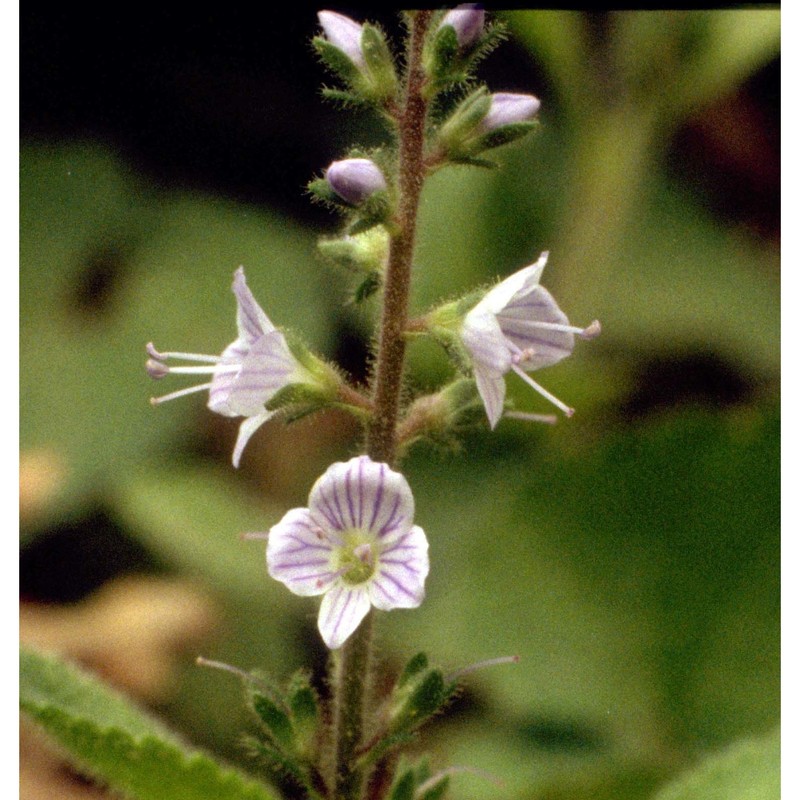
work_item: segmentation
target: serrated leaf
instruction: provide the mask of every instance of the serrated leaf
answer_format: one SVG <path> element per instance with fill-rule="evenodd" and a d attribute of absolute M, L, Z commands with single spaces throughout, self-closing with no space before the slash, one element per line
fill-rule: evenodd
<path fill-rule="evenodd" d="M 206 754 L 184 744 L 173 734 L 126 699 L 92 676 L 57 658 L 26 650 L 20 652 L 20 705 L 23 711 L 44 727 L 75 760 L 80 768 L 127 797 L 137 800 L 261 800 L 275 800 L 276 796 L 269 788 L 233 769 L 222 765 Z"/>
<path fill-rule="evenodd" d="M 657 794 L 654 800 L 781 800 L 780 730 L 776 730 L 765 738 L 738 742 L 721 753 L 708 757 L 693 769 L 670 784 Z"/>

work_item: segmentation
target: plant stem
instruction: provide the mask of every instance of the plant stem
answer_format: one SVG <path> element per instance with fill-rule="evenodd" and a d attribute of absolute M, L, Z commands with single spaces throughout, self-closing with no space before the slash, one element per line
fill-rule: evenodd
<path fill-rule="evenodd" d="M 406 326 L 418 206 L 425 173 L 423 156 L 427 103 L 421 92 L 425 79 L 421 62 L 422 48 L 432 12 L 424 9 L 415 13 L 411 24 L 404 98 L 398 124 L 399 151 L 398 166 L 398 182 L 399 198 L 396 218 L 397 230 L 391 238 L 385 282 L 382 319 L 374 379 L 373 402 L 374 412 L 367 434 L 367 453 L 374 460 L 392 463 L 396 450 L 396 426 L 399 406 L 405 351 L 404 331 Z"/>
<path fill-rule="evenodd" d="M 370 667 L 373 613 L 369 612 L 347 642 L 333 655 L 333 684 L 335 689 L 334 725 L 336 737 L 336 754 L 335 795 L 336 800 L 356 800 L 360 798 L 364 778 L 363 771 L 355 767 L 356 753 L 363 737 L 365 702 L 370 689 Z"/>
<path fill-rule="evenodd" d="M 425 172 L 423 157 L 427 101 L 421 96 L 425 78 L 422 66 L 422 49 L 433 11 L 422 10 L 413 13 L 408 40 L 404 94 L 398 118 L 398 205 L 385 279 L 382 317 L 373 386 L 373 414 L 367 430 L 367 454 L 374 460 L 393 464 L 397 447 L 397 425 L 405 352 L 404 332 L 406 327 L 417 214 Z M 365 782 L 363 770 L 355 766 L 356 753 L 364 737 L 366 698 L 370 690 L 372 623 L 371 611 L 356 631 L 335 655 L 334 689 L 335 783 L 335 800 L 360 800 Z"/>

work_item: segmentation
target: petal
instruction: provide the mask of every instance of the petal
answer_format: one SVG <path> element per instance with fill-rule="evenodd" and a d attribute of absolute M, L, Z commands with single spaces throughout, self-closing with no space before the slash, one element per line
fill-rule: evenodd
<path fill-rule="evenodd" d="M 252 343 L 250 350 L 244 358 L 239 371 L 224 386 L 224 403 L 220 402 L 218 389 L 213 380 L 210 392 L 209 407 L 216 411 L 216 406 L 222 405 L 238 416 L 253 416 L 262 412 L 266 403 L 282 388 L 292 382 L 292 378 L 299 370 L 300 366 L 288 349 L 283 334 L 276 330 L 261 336 Z"/>
<path fill-rule="evenodd" d="M 472 357 L 475 369 L 481 368 L 485 372 L 497 376 L 502 375 L 510 369 L 512 361 L 510 349 L 497 320 L 493 314 L 487 311 L 481 311 L 477 306 L 466 315 L 460 333 L 462 341 Z"/>
<path fill-rule="evenodd" d="M 520 350 L 532 350 L 532 355 L 520 364 L 527 372 L 556 363 L 572 353 L 575 343 L 574 334 L 567 331 L 550 330 L 537 326 L 538 322 L 569 325 L 569 321 L 552 296 L 544 287 L 538 286 L 526 296 L 516 298 L 496 317 L 504 335 Z"/>
<path fill-rule="evenodd" d="M 240 426 L 232 457 L 233 467 L 238 468 L 243 450 L 250 438 L 260 426 L 270 419 L 274 412 L 264 410 L 261 414 L 244 419 Z"/>
<path fill-rule="evenodd" d="M 350 586 L 340 582 L 332 587 L 325 595 L 321 604 L 318 621 L 319 630 L 326 645 L 331 649 L 336 649 L 342 645 L 358 626 L 370 609 L 370 602 L 368 592 L 364 585 Z"/>
<path fill-rule="evenodd" d="M 499 314 L 516 295 L 525 296 L 537 286 L 546 263 L 549 253 L 545 251 L 535 263 L 516 272 L 492 288 L 477 305 L 474 310 L 488 311 L 494 314 Z"/>
<path fill-rule="evenodd" d="M 341 462 L 332 465 L 313 487 L 309 499 L 309 507 L 312 514 L 320 523 L 324 520 L 338 530 L 356 529 L 370 532 L 378 539 L 390 542 L 407 532 L 413 523 L 414 501 L 409 485 L 403 475 L 389 468 L 386 464 L 374 462 L 367 456 L 359 456 L 345 463 Z"/>
<path fill-rule="evenodd" d="M 238 373 L 238 371 L 217 371 L 212 378 L 209 394 L 208 406 L 213 412 L 227 416 L 240 416 L 238 412 L 231 407 L 228 401 Z M 238 338 L 223 351 L 218 365 L 219 369 L 225 367 L 241 366 L 249 350 L 249 344 Z"/>
<path fill-rule="evenodd" d="M 428 544 L 424 531 L 418 525 L 414 527 L 383 550 L 378 558 L 376 571 L 369 585 L 369 596 L 372 603 L 378 609 L 387 611 L 396 608 L 413 608 L 419 606 L 424 598 L 424 583 L 429 571 Z"/>
<path fill-rule="evenodd" d="M 272 527 L 269 533 L 266 555 L 268 572 L 270 576 L 283 583 L 294 593 L 302 596 L 319 595 L 328 590 L 337 578 L 337 573 L 333 564 L 333 546 L 314 523 L 307 508 L 296 508 L 288 512 L 279 523 Z"/>
<path fill-rule="evenodd" d="M 258 337 L 275 329 L 272 323 L 256 301 L 247 285 L 243 267 L 239 267 L 235 272 L 232 289 L 236 297 L 237 305 L 237 324 L 240 338 L 249 344 Z"/>
<path fill-rule="evenodd" d="M 474 375 L 479 393 L 484 404 L 491 428 L 494 429 L 502 416 L 506 391 L 505 377 L 495 375 L 476 366 Z"/>

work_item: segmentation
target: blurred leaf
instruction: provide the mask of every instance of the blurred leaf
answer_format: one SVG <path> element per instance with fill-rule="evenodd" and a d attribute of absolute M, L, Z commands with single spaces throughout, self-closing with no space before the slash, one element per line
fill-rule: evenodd
<path fill-rule="evenodd" d="M 720 97 L 732 92 L 748 78 L 780 53 L 781 16 L 779 8 L 767 9 L 726 9 L 702 12 L 707 28 L 696 49 L 687 60 L 686 67 L 676 77 L 674 88 L 670 92 L 673 117 L 677 120 Z"/>
<path fill-rule="evenodd" d="M 758 740 L 738 742 L 722 753 L 711 756 L 657 794 L 655 800 L 779 800 L 781 795 L 780 744 L 780 730 L 774 732 Z"/>
<path fill-rule="evenodd" d="M 311 234 L 263 210 L 191 196 L 157 195 L 151 187 L 138 185 L 105 150 L 88 146 L 66 146 L 62 148 L 26 147 L 21 156 L 20 396 L 22 449 L 51 452 L 63 475 L 58 494 L 50 497 L 49 513 L 73 513 L 103 493 L 113 475 L 126 473 L 143 455 L 184 434 L 206 412 L 201 396 L 153 410 L 147 401 L 155 386 L 144 373 L 145 343 L 151 339 L 164 349 L 218 353 L 235 338 L 235 300 L 229 288 L 234 270 L 244 262 L 252 290 L 276 324 L 298 328 L 312 347 L 328 349 L 331 330 L 329 304 L 335 301 L 323 285 Z"/>
<path fill-rule="evenodd" d="M 222 602 L 224 614 L 220 638 L 206 655 L 246 670 L 257 667 L 281 676 L 301 665 L 302 659 L 297 622 L 316 613 L 313 605 L 300 602 L 267 575 L 264 541 L 239 541 L 241 532 L 268 530 L 286 510 L 258 501 L 244 489 L 233 471 L 176 463 L 168 467 L 145 463 L 118 482 L 113 497 L 118 512 L 133 534 L 153 553 L 170 566 L 202 582 Z M 231 757 L 241 757 L 238 735 L 247 722 L 238 684 L 215 671 L 193 667 L 185 673 L 181 693 L 171 710 L 176 725 L 202 734 L 205 745 L 225 749 Z"/>
<path fill-rule="evenodd" d="M 228 767 L 224 767 L 205 754 L 184 745 L 160 724 L 94 678 L 59 660 L 30 651 L 21 651 L 20 672 L 20 707 L 43 726 L 77 761 L 82 768 L 124 795 L 139 800 L 190 800 L 213 797 L 217 800 L 269 800 L 275 796 L 268 788 Z"/>
<path fill-rule="evenodd" d="M 236 481 L 233 472 L 178 464 L 165 468 L 148 463 L 120 481 L 115 492 L 118 507 L 125 521 L 149 550 L 185 574 L 198 576 L 223 595 L 251 602 L 260 596 L 266 597 L 277 584 L 267 580 L 263 542 L 240 542 L 239 535 L 245 532 L 266 531 L 284 514 L 280 508 L 261 505 Z"/>
<path fill-rule="evenodd" d="M 470 459 L 411 457 L 405 468 L 417 502 L 416 521 L 430 537 L 432 567 L 426 602 L 411 618 L 393 613 L 382 619 L 385 640 L 425 649 L 450 669 L 498 655 L 520 654 L 520 664 L 481 672 L 465 683 L 495 715 L 471 731 L 447 728 L 448 760 L 496 771 L 505 760 L 519 786 L 546 786 L 577 770 L 617 769 L 633 764 L 658 775 L 685 757 L 696 742 L 726 741 L 772 724 L 779 714 L 778 673 L 779 428 L 776 411 L 753 409 L 721 417 L 699 411 L 659 420 L 597 440 L 591 424 L 580 430 L 559 425 L 545 437 L 526 436 L 514 445 L 499 432 L 470 442 Z M 734 620 L 747 618 L 747 634 L 727 633 Z"/>

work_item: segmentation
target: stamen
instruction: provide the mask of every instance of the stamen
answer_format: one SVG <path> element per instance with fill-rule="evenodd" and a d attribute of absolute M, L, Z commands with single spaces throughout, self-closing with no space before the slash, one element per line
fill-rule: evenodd
<path fill-rule="evenodd" d="M 373 559 L 372 548 L 370 544 L 365 542 L 355 548 L 353 552 L 356 557 L 363 563 L 369 565 L 373 564 Z"/>
<path fill-rule="evenodd" d="M 599 320 L 594 320 L 590 325 L 586 327 L 580 335 L 584 339 L 591 339 L 595 338 L 600 334 L 602 329 Z"/>
<path fill-rule="evenodd" d="M 468 773 L 482 778 L 493 784 L 498 788 L 503 788 L 504 782 L 499 778 L 486 771 L 471 767 L 461 766 L 453 766 L 440 771 L 418 786 L 413 797 L 417 798 L 424 797 L 426 793 L 444 778 L 453 775 L 461 773 Z"/>
<path fill-rule="evenodd" d="M 154 397 L 150 399 L 151 405 L 155 406 L 168 401 L 194 393 L 205 390 L 210 388 L 212 384 L 208 383 L 185 388 L 160 397 Z"/>
<path fill-rule="evenodd" d="M 157 380 L 162 378 L 169 374 L 169 368 L 159 361 L 152 359 L 148 359 L 145 365 L 146 371 L 150 377 Z"/>
<path fill-rule="evenodd" d="M 533 327 L 545 330 L 550 330 L 562 332 L 572 333 L 585 338 L 592 338 L 593 335 L 599 334 L 599 322 L 596 321 L 591 324 L 593 325 L 597 324 L 598 330 L 595 334 L 590 333 L 589 337 L 585 337 L 586 331 L 593 326 L 585 329 L 575 326 L 549 322 L 539 321 L 530 321 L 525 324 Z"/>
<path fill-rule="evenodd" d="M 517 351 L 512 357 L 512 364 L 519 364 L 524 362 L 534 357 L 535 353 L 535 349 L 531 347 L 522 350 L 516 347 Z"/>
<path fill-rule="evenodd" d="M 220 366 L 213 364 L 202 366 L 190 366 L 164 367 L 169 373 L 178 374 L 223 374 L 236 372 L 241 369 L 241 364 L 231 364 Z"/>
<path fill-rule="evenodd" d="M 508 418 L 529 422 L 534 422 L 552 425 L 558 424 L 556 415 L 539 414 L 515 411 L 505 411 L 504 416 Z"/>
<path fill-rule="evenodd" d="M 225 663 L 213 660 L 207 659 L 199 655 L 194 662 L 199 666 L 202 666 L 229 672 L 246 681 L 251 682 L 255 679 L 253 676 L 241 669 Z"/>
<path fill-rule="evenodd" d="M 239 539 L 244 541 L 257 540 L 268 540 L 269 536 L 269 532 L 246 532 L 239 535 Z"/>
<path fill-rule="evenodd" d="M 574 413 L 574 409 L 568 406 L 545 389 L 520 368 L 516 365 L 512 365 L 512 369 L 528 384 L 557 407 L 562 410 L 567 417 L 571 417 Z"/>
<path fill-rule="evenodd" d="M 498 665 L 512 663 L 516 664 L 521 660 L 519 655 L 499 657 L 478 662 L 455 671 L 446 677 L 446 681 L 449 683 L 456 681 L 463 677 L 481 669 Z"/>
<path fill-rule="evenodd" d="M 162 353 L 157 350 L 151 342 L 146 345 L 146 350 L 151 357 L 163 361 L 171 358 L 191 361 L 213 363 L 217 363 L 221 360 L 220 356 L 178 352 L 166 352 Z"/>

